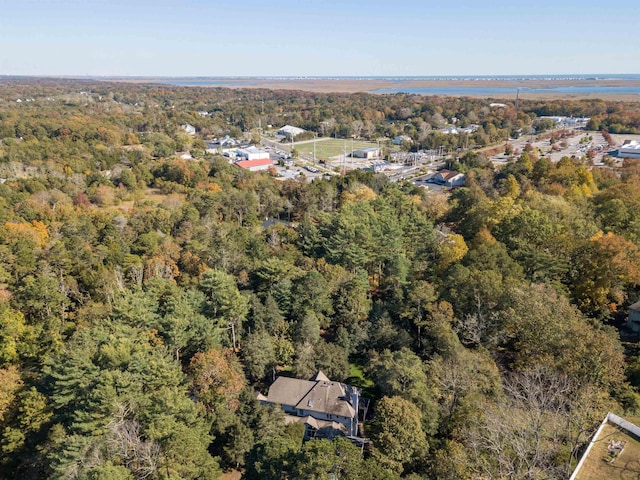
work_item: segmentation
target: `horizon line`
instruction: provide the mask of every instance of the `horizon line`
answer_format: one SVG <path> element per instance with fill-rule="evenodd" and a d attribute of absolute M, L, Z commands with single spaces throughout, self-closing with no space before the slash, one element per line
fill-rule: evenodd
<path fill-rule="evenodd" d="M 0 78 L 14 77 L 27 78 L 57 78 L 66 79 L 119 78 L 142 79 L 267 79 L 343 79 L 396 79 L 419 78 L 447 79 L 452 78 L 503 78 L 513 78 L 542 77 L 555 78 L 559 77 L 574 78 L 595 77 L 596 79 L 619 76 L 640 76 L 640 73 L 631 72 L 623 73 L 562 73 L 558 74 L 552 73 L 508 74 L 445 74 L 423 75 L 419 74 L 401 75 L 361 75 L 355 74 L 347 75 L 257 75 L 164 75 L 114 74 L 0 74 Z"/>

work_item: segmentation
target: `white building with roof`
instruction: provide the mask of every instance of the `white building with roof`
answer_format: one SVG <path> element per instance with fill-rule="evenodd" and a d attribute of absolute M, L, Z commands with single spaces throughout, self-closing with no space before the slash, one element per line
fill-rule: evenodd
<path fill-rule="evenodd" d="M 622 146 L 618 150 L 618 157 L 625 158 L 640 158 L 640 142 L 635 140 L 630 141 L 625 141 Z"/>
<path fill-rule="evenodd" d="M 289 137 L 295 137 L 305 132 L 305 130 L 301 128 L 289 125 L 282 126 L 277 132 L 278 135 L 281 135 Z"/>
<path fill-rule="evenodd" d="M 433 178 L 435 183 L 447 186 L 448 187 L 463 186 L 465 181 L 465 175 L 456 171 L 446 170 L 440 170 Z"/>
<path fill-rule="evenodd" d="M 364 148 L 356 150 L 352 152 L 353 157 L 362 158 L 370 160 L 372 159 L 376 159 L 380 157 L 380 148 L 374 147 L 369 148 Z"/>
<path fill-rule="evenodd" d="M 236 150 L 236 155 L 240 158 L 245 160 L 249 160 L 268 159 L 270 158 L 269 152 L 265 150 L 258 148 L 254 146 L 250 146 L 248 147 Z"/>
<path fill-rule="evenodd" d="M 404 143 L 409 143 L 409 144 L 413 143 L 413 142 L 412 138 L 406 135 L 398 135 L 392 140 L 392 144 L 397 145 L 401 145 Z"/>
<path fill-rule="evenodd" d="M 185 125 L 181 125 L 181 127 L 188 135 L 192 135 L 192 136 L 196 134 L 196 129 L 193 125 L 187 124 L 183 124 Z"/>
<path fill-rule="evenodd" d="M 474 133 L 479 130 L 479 125 L 473 124 L 470 125 L 466 127 L 463 127 L 459 129 L 459 132 L 464 133 L 470 133 L 468 134 Z"/>

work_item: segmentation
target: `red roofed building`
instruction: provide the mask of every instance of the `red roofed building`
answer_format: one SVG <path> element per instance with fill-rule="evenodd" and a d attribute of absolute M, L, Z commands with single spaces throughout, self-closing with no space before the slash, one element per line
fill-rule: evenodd
<path fill-rule="evenodd" d="M 270 167 L 274 165 L 273 161 L 269 158 L 262 158 L 264 159 L 248 160 L 242 160 L 235 163 L 238 167 L 252 171 L 257 171 L 266 170 Z"/>

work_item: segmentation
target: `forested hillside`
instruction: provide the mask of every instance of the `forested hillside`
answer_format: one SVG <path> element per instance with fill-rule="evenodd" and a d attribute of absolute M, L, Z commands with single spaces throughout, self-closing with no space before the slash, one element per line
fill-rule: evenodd
<path fill-rule="evenodd" d="M 460 124 L 480 124 L 471 141 L 488 146 L 533 127 L 538 115 L 587 115 L 601 128 L 617 124 L 616 131 L 637 129 L 637 105 L 598 101 L 554 102 L 522 101 L 522 108 L 491 109 L 487 100 L 393 95 L 321 94 L 14 79 L 0 82 L 0 479 L 216 479 L 226 470 L 237 469 L 248 479 L 342 478 L 347 479 L 556 479 L 567 478 L 588 439 L 607 412 L 640 415 L 640 353 L 633 337 L 621 329 L 629 305 L 640 299 L 640 168 L 631 160 L 619 168 L 594 168 L 574 157 L 554 163 L 527 151 L 498 171 L 478 153 L 465 155 L 466 187 L 441 195 L 370 172 L 356 171 L 329 179 L 277 181 L 268 174 L 243 171 L 220 156 L 206 153 L 205 139 L 226 134 L 255 136 L 258 120 L 275 125 L 292 124 L 328 135 L 370 138 L 408 134 L 424 148 L 469 140 L 430 132 L 454 116 Z M 303 441 L 300 425 L 285 425 L 281 410 L 259 406 L 254 392 L 265 392 L 278 373 L 308 379 L 319 369 L 332 379 L 360 387 L 372 402 L 364 431 L 373 443 L 363 451 L 345 439 Z M 188 136 L 179 126 L 194 124 L 198 135 Z M 174 156 L 190 150 L 192 160 Z"/>

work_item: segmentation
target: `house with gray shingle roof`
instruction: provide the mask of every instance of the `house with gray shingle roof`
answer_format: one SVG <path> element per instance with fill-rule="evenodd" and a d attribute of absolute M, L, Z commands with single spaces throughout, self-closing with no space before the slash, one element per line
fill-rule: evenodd
<path fill-rule="evenodd" d="M 262 404 L 271 405 L 280 405 L 287 416 L 287 422 L 301 422 L 306 425 L 306 437 L 314 437 L 318 436 L 332 438 L 339 435 L 355 437 L 358 435 L 358 411 L 360 396 L 359 389 L 339 382 L 331 381 L 323 372 L 319 371 L 310 380 L 303 380 L 279 376 L 271 386 L 267 396 L 258 395 L 258 399 Z"/>

